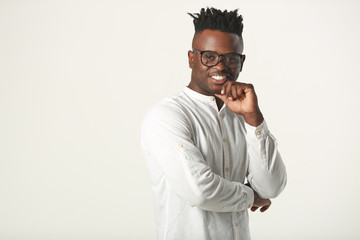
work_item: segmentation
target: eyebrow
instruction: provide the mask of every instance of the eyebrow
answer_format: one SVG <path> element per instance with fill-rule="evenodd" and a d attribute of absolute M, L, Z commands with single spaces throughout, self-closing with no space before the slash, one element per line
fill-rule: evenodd
<path fill-rule="evenodd" d="M 244 55 L 242 53 L 234 52 L 220 53 L 214 50 L 199 50 L 195 48 L 192 49 L 195 50 L 199 52 L 203 52 L 208 51 L 218 53 L 220 55 L 224 55 L 228 54 L 233 53 L 241 55 Z"/>

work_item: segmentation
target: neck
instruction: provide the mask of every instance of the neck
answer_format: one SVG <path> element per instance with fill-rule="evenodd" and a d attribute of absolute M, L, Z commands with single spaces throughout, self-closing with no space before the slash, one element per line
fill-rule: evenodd
<path fill-rule="evenodd" d="M 224 102 L 220 99 L 216 97 L 216 102 L 219 112 L 220 110 L 224 104 Z"/>

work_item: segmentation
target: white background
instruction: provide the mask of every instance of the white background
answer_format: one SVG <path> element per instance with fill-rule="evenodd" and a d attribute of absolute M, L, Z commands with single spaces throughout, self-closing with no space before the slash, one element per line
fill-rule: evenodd
<path fill-rule="evenodd" d="M 277 138 L 288 173 L 288 186 L 266 213 L 250 213 L 250 225 L 253 239 L 358 239 L 360 235 L 358 224 L 359 206 L 360 156 L 359 151 L 360 91 L 360 2 L 347 0 L 319 1 L 241 1 L 237 0 L 209 1 L 143 1 L 0 1 L 0 239 L 156 239 L 153 220 L 153 197 L 139 143 L 141 121 L 147 109 L 164 97 L 180 91 L 190 81 L 190 70 L 187 64 L 187 51 L 191 46 L 193 31 L 192 19 L 186 12 L 198 12 L 201 7 L 211 6 L 230 10 L 238 8 L 244 19 L 244 34 L 246 62 L 238 80 L 255 84 L 260 105 L 271 131 Z"/>

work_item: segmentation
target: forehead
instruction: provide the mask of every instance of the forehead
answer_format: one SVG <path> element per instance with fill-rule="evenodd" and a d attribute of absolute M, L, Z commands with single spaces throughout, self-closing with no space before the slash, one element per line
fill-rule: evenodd
<path fill-rule="evenodd" d="M 215 51 L 221 53 L 226 53 L 233 52 L 242 53 L 243 49 L 243 43 L 239 36 L 233 33 L 222 32 L 217 30 L 208 30 L 208 29 L 194 35 L 192 47 L 201 51 L 208 50 Z"/>

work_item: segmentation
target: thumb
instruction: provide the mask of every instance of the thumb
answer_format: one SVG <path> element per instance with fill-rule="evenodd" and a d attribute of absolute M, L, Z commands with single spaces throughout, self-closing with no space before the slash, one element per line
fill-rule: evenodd
<path fill-rule="evenodd" d="M 215 95 L 215 96 L 222 100 L 226 105 L 229 101 L 229 100 L 226 95 L 216 94 Z"/>

